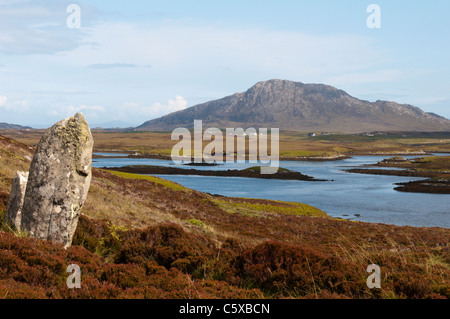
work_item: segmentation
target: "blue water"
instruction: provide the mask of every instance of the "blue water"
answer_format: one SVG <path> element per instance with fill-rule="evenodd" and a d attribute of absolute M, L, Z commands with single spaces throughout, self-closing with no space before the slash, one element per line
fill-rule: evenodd
<path fill-rule="evenodd" d="M 213 194 L 218 194 L 226 196 L 268 199 L 306 203 L 321 209 L 331 216 L 360 221 L 402 225 L 450 228 L 450 195 L 396 192 L 394 183 L 425 179 L 421 178 L 361 174 L 346 173 L 344 169 L 355 167 L 366 164 L 374 164 L 387 156 L 356 156 L 346 160 L 321 162 L 309 161 L 280 161 L 280 167 L 291 169 L 316 178 L 329 180 L 324 182 L 315 182 L 261 179 L 233 177 L 189 176 L 179 175 L 156 175 L 178 183 L 186 187 Z M 195 167 L 179 165 L 174 165 L 171 160 L 114 158 L 94 159 L 93 167 L 116 167 L 128 165 L 154 165 L 211 170 L 241 169 L 256 165 L 247 163 L 240 164 L 234 163 L 226 163 L 216 166 L 199 166 Z M 407 158 L 414 158 L 418 156 L 403 156 Z"/>

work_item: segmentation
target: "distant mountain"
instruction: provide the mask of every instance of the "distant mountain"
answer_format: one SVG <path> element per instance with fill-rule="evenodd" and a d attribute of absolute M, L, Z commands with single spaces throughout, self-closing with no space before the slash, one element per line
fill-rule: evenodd
<path fill-rule="evenodd" d="M 203 120 L 204 127 L 217 127 L 221 128 L 232 127 L 256 127 L 278 128 L 282 130 L 305 131 L 324 131 L 353 133 L 373 131 L 446 131 L 450 130 L 450 120 L 437 115 L 427 113 L 415 106 L 385 101 L 371 102 L 357 99 L 343 91 L 324 84 L 308 84 L 283 80 L 271 80 L 257 83 L 245 92 L 231 95 L 218 100 L 207 102 L 148 121 L 135 128 L 135 130 L 171 130 L 177 127 L 192 127 L 194 119 Z"/>
<path fill-rule="evenodd" d="M 16 130 L 25 129 L 31 129 L 31 127 L 18 125 L 14 124 L 2 123 L 0 123 L 0 129 L 18 129 Z"/>
<path fill-rule="evenodd" d="M 134 125 L 130 123 L 118 120 L 114 121 L 113 121 L 101 123 L 96 123 L 90 124 L 90 127 L 93 128 L 114 129 L 119 128 L 121 129 L 126 128 L 130 128 L 134 127 Z"/>

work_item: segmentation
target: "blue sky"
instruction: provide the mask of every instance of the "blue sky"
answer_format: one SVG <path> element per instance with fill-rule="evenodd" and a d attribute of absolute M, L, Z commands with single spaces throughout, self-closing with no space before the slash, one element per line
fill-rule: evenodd
<path fill-rule="evenodd" d="M 244 91 L 257 82 L 276 78 L 309 83 L 322 83 L 332 85 L 364 101 L 389 100 L 416 105 L 427 111 L 450 118 L 450 0 L 423 1 L 413 0 L 277 1 L 192 0 L 188 1 L 98 1 L 0 0 L 0 121 L 37 127 L 46 127 L 81 110 L 91 124 L 120 120 L 136 126 L 153 118 L 200 103 Z M 69 14 L 65 9 L 71 4 L 78 4 L 81 10 L 81 28 L 69 29 L 66 23 Z M 366 23 L 369 14 L 365 9 L 371 4 L 377 4 L 381 9 L 381 28 L 369 29 Z"/>

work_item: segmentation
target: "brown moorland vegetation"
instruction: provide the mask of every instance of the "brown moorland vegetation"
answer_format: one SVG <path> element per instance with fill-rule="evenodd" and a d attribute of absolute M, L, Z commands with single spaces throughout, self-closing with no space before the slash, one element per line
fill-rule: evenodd
<path fill-rule="evenodd" d="M 450 298 L 450 230 L 443 228 L 419 228 L 346 221 L 331 218 L 316 208 L 303 204 L 251 199 L 214 196 L 185 188 L 175 183 L 155 177 L 94 169 L 90 192 L 74 238 L 73 246 L 67 250 L 55 243 L 28 238 L 2 225 L 0 235 L 0 298 Z M 9 190 L 15 170 L 26 170 L 33 151 L 26 145 L 0 137 L 0 191 L 3 203 L 0 212 L 5 211 Z M 66 267 L 73 263 L 80 265 L 82 272 L 82 285 L 80 289 L 68 289 Z M 373 262 L 381 267 L 381 289 L 368 289 L 366 267 Z"/>
<path fill-rule="evenodd" d="M 391 133 L 384 135 L 367 136 L 344 134 L 323 135 L 319 133 L 314 137 L 308 137 L 306 132 L 281 131 L 280 136 L 280 158 L 291 159 L 319 159 L 325 157 L 343 158 L 348 155 L 367 154 L 410 154 L 424 152 L 450 152 L 450 134 L 445 132 L 441 133 Z M 132 132 L 101 130 L 92 130 L 96 150 L 136 152 L 142 155 L 161 156 L 165 157 L 170 156 L 172 147 L 179 141 L 171 141 L 171 132 Z M 30 145 L 36 145 L 45 130 L 3 130 L 1 134 Z M 210 142 L 204 141 L 203 146 Z"/>

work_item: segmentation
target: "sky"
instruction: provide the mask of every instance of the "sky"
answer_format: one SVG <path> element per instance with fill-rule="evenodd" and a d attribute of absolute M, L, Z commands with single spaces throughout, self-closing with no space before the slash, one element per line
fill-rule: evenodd
<path fill-rule="evenodd" d="M 368 0 L 327 0 L 305 1 L 226 0 L 152 1 L 93 0 L 75 1 L 53 0 L 0 0 L 0 122 L 43 128 L 81 111 L 91 126 L 119 120 L 123 125 L 137 126 L 148 120 L 201 103 L 245 91 L 259 81 L 279 79 L 310 83 L 322 83 L 334 86 L 360 99 L 371 101 L 386 100 L 415 105 L 426 111 L 450 118 L 450 1 L 446 0 Z M 372 3 L 379 7 L 379 19 L 374 20 L 374 11 L 367 10 Z M 379 27 L 369 28 L 368 21 L 379 23 Z M 73 12 L 73 5 L 80 9 Z"/>

